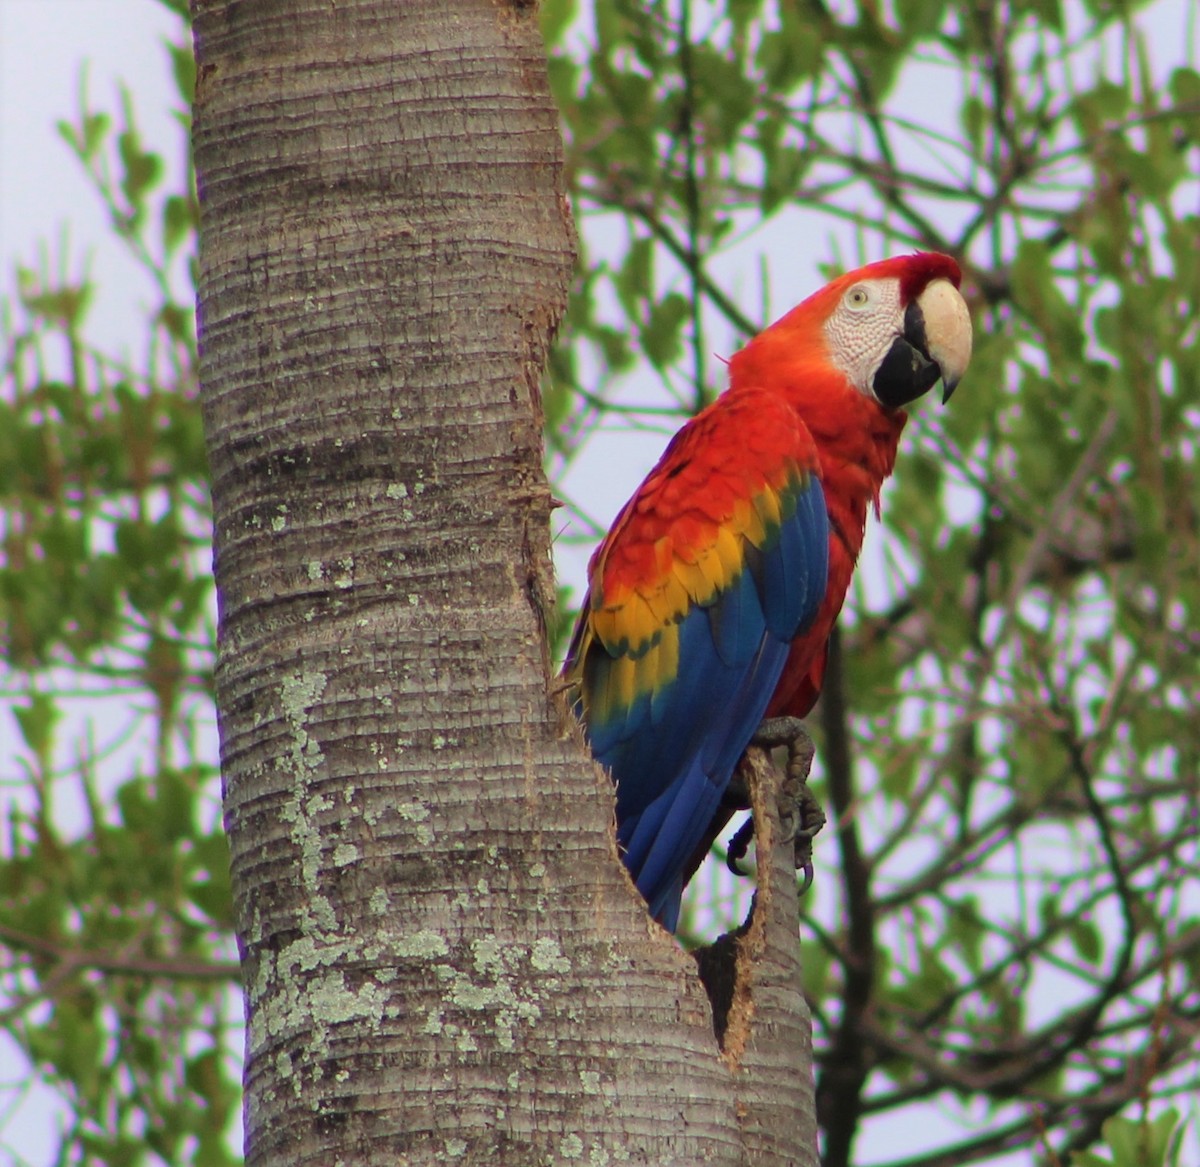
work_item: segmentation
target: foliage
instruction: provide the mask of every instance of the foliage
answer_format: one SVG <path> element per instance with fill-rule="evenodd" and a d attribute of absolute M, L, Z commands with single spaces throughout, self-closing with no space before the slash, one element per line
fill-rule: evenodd
<path fill-rule="evenodd" d="M 1119 1138 L 1112 1116 L 1141 1097 L 1194 1089 L 1200 931 L 1196 910 L 1200 691 L 1196 677 L 1199 560 L 1200 300 L 1200 77 L 1177 46 L 1195 32 L 1181 13 L 1125 2 L 899 0 L 893 5 L 745 0 L 599 4 L 584 17 L 557 0 L 543 8 L 585 256 L 547 399 L 554 466 L 567 499 L 632 430 L 669 430 L 721 387 L 710 359 L 771 318 L 770 300 L 839 269 L 915 247 L 948 251 L 963 260 L 978 338 L 971 373 L 948 409 L 917 413 L 885 504 L 883 551 L 866 564 L 845 618 L 825 699 L 815 715 L 820 793 L 834 822 L 815 847 L 819 878 L 803 919 L 827 1167 L 851 1163 L 855 1139 L 925 1099 L 959 1119 L 930 1126 L 904 1164 L 965 1163 L 1040 1144 L 1051 1157 Z M 714 876 L 693 907 L 698 939 L 740 917 L 747 895 Z M 591 543 L 607 522 L 577 507 L 561 543 Z M 898 1162 L 893 1142 L 862 1140 L 871 1161 Z M 758 295 L 746 296 L 745 272 L 769 268 Z"/>
<path fill-rule="evenodd" d="M 1140 1122 L 1116 1116 L 1106 1120 L 1102 1128 L 1102 1136 L 1108 1155 L 1076 1151 L 1071 1154 L 1071 1167 L 1179 1167 L 1183 1129 L 1177 1112 L 1169 1108 L 1153 1120 L 1143 1118 Z"/>
<path fill-rule="evenodd" d="M 923 1144 L 904 1163 L 977 1162 L 1013 1149 L 1077 1167 L 1175 1161 L 1181 1128 L 1161 1100 L 1194 1087 L 1200 923 L 1196 918 L 1197 798 L 1198 499 L 1200 74 L 1144 35 L 1145 11 L 1128 0 L 864 0 L 605 2 L 579 12 L 566 0 L 542 4 L 585 256 L 544 398 L 557 492 L 584 494 L 582 467 L 636 430 L 662 436 L 721 389 L 712 350 L 725 352 L 831 270 L 916 246 L 951 251 L 964 260 L 979 342 L 971 373 L 947 410 L 916 415 L 885 508 L 886 538 L 849 605 L 828 695 L 816 717 L 820 793 L 832 817 L 803 924 L 828 1164 L 850 1163 L 853 1139 L 932 1100 L 969 1130 L 922 1122 Z M 211 734 L 212 604 L 192 322 L 179 265 L 194 249 L 196 205 L 190 187 L 164 192 L 160 154 L 142 145 L 128 103 L 114 116 L 87 104 L 63 131 L 156 292 L 140 359 L 118 358 L 87 339 L 87 311 L 102 289 L 61 263 L 24 271 L 5 318 L 0 430 L 0 627 L 7 659 L 2 683 L 23 743 L 8 783 L 0 864 L 0 988 L 7 1036 L 64 1100 L 60 1162 L 224 1163 L 236 1100 L 237 1001 Z M 734 919 L 746 896 L 721 881 L 693 918 Z M 603 524 L 574 504 L 564 547 L 592 542 Z M 184 33 L 170 51 L 185 108 L 190 98 L 190 58 Z"/>
<path fill-rule="evenodd" d="M 104 290 L 64 254 L 18 270 L 16 296 L 4 309 L 0 412 L 0 630 L 5 661 L 0 682 L 22 744 L 8 757 L 0 867 L 0 994 L 7 1042 L 3 1108 L 20 1116 L 27 1087 L 15 1070 L 24 1059 L 60 1100 L 42 1097 L 25 1115 L 52 1108 L 61 1118 L 56 1161 L 75 1163 L 231 1163 L 231 1121 L 237 1113 L 240 1012 L 230 930 L 227 847 L 220 826 L 212 727 L 213 619 L 205 456 L 197 401 L 191 291 L 197 208 L 189 173 L 180 190 L 162 191 L 163 157 L 143 144 L 127 94 L 117 114 L 93 108 L 83 89 L 77 116 L 58 129 L 109 210 L 113 232 L 127 247 L 153 290 L 140 357 L 120 356 L 88 339 L 88 310 Z M 191 52 L 185 25 L 169 47 L 184 111 L 191 105 Z"/>

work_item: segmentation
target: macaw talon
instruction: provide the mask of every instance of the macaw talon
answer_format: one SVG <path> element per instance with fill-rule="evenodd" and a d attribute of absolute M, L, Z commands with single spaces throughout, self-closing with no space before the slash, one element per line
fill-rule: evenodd
<path fill-rule="evenodd" d="M 811 841 L 827 821 L 822 808 L 806 782 L 813 755 L 813 746 L 802 719 L 788 716 L 763 720 L 748 744 L 763 749 L 786 747 L 788 752 L 785 774 L 780 793 L 780 819 L 784 841 L 795 843 L 795 867 L 805 872 L 804 891 L 812 884 Z M 754 824 L 752 816 L 740 827 L 731 840 L 726 855 L 726 867 L 736 876 L 749 876 L 742 864 L 754 835 Z M 726 792 L 722 804 L 733 809 L 747 809 L 750 799 L 739 769 Z"/>
<path fill-rule="evenodd" d="M 781 799 L 781 820 L 785 841 L 790 840 L 794 843 L 795 869 L 804 873 L 800 894 L 806 894 L 814 880 L 814 866 L 812 860 L 812 840 L 826 824 L 826 816 L 820 803 L 802 777 L 798 789 L 787 780 Z M 726 867 L 731 873 L 740 877 L 748 877 L 751 873 L 741 866 L 754 836 L 754 822 L 751 816 L 741 826 L 730 841 L 726 854 Z"/>
<path fill-rule="evenodd" d="M 799 786 L 794 788 L 795 799 L 792 804 L 794 820 L 799 824 L 793 835 L 796 871 L 803 871 L 804 878 L 800 890 L 801 896 L 808 891 L 814 881 L 814 866 L 812 860 L 812 841 L 826 823 L 826 815 L 817 797 L 802 776 Z"/>
<path fill-rule="evenodd" d="M 793 717 L 779 717 L 763 721 L 756 732 L 753 743 L 765 747 L 786 746 L 788 754 L 780 801 L 780 815 L 785 839 L 794 842 L 796 870 L 804 872 L 801 895 L 810 888 L 814 877 L 812 858 L 812 840 L 825 824 L 826 816 L 820 803 L 807 783 L 814 752 L 813 744 L 801 719 Z"/>
<path fill-rule="evenodd" d="M 813 885 L 815 873 L 813 865 L 810 861 L 806 863 L 797 865 L 797 870 L 803 871 L 803 879 L 798 889 L 798 896 L 802 896 L 806 895 Z"/>
<path fill-rule="evenodd" d="M 732 874 L 742 877 L 748 877 L 751 873 L 741 867 L 741 863 L 744 859 L 754 835 L 754 824 L 752 816 L 746 820 L 731 839 L 726 856 L 726 867 Z"/>
<path fill-rule="evenodd" d="M 807 748 L 811 757 L 812 747 L 804 722 L 801 718 L 785 716 L 766 719 L 761 722 L 750 741 L 751 746 L 768 749 L 784 746 L 789 747 L 789 762 L 794 754 Z"/>

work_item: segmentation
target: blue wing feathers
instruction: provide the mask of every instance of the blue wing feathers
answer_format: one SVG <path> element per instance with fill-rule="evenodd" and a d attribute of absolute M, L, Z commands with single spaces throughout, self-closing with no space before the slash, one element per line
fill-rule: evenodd
<path fill-rule="evenodd" d="M 732 669 L 743 668 L 760 646 L 767 629 L 759 593 L 752 573 L 744 570 L 740 577 L 734 580 L 730 588 L 720 595 L 719 601 L 707 608 L 712 640 L 722 664 Z"/>
<path fill-rule="evenodd" d="M 618 837 L 638 887 L 653 907 L 667 889 L 679 883 L 679 877 L 716 812 L 733 771 L 772 694 L 787 655 L 788 644 L 769 637 L 751 663 L 744 689 L 707 723 L 702 748 L 690 757 L 688 765 L 656 799 L 638 813 L 621 818 L 621 785 L 618 781 Z M 677 918 L 678 897 L 671 901 L 671 909 Z M 672 929 L 675 923 L 662 919 L 664 925 Z"/>
<path fill-rule="evenodd" d="M 781 526 L 777 543 L 772 554 L 763 556 L 762 579 L 766 624 L 771 635 L 789 640 L 794 633 L 797 620 L 802 619 L 807 606 L 808 590 L 807 539 L 803 524 L 805 516 L 799 509 L 793 520 Z"/>
<path fill-rule="evenodd" d="M 626 864 L 655 917 L 672 931 L 677 923 L 684 870 L 714 816 L 739 759 L 762 718 L 783 669 L 792 638 L 814 619 L 825 592 L 828 570 L 828 518 L 820 483 L 812 476 L 780 499 L 778 522 L 761 548 L 742 542 L 743 568 L 704 608 L 694 602 L 678 624 L 678 664 L 673 677 L 623 706 L 615 698 L 613 666 L 620 653 L 630 654 L 628 644 L 607 647 L 595 636 L 586 646 L 581 681 L 589 741 L 596 757 L 611 770 L 616 783 L 618 835 Z M 603 708 L 610 714 L 602 721 L 592 715 Z"/>

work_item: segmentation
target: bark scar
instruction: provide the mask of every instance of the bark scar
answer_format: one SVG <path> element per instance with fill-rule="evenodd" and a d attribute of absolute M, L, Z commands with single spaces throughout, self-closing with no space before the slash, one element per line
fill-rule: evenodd
<path fill-rule="evenodd" d="M 806 781 L 812 759 L 812 747 L 807 735 L 791 728 L 787 771 L 779 772 L 764 749 L 751 747 L 742 759 L 736 779 L 749 793 L 758 867 L 758 887 L 748 916 L 741 926 L 695 953 L 699 973 L 712 1005 L 714 1030 L 725 1061 L 731 1070 L 739 1068 L 753 1032 L 756 1007 L 755 993 L 757 972 L 768 950 L 768 922 L 784 913 L 790 918 L 773 923 L 785 935 L 795 936 L 795 871 L 798 865 L 810 869 L 809 848 L 812 836 L 823 824 L 825 815 L 813 818 Z"/>

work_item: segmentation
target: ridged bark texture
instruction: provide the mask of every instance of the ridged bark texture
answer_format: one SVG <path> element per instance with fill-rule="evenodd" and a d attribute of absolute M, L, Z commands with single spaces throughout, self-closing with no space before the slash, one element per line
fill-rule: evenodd
<path fill-rule="evenodd" d="M 737 1109 L 748 1164 L 816 1163 L 817 1124 L 812 1085 L 813 1063 L 811 1018 L 803 991 L 797 928 L 798 910 L 793 843 L 784 836 L 780 819 L 781 776 L 765 753 L 752 749 L 743 763 L 743 773 L 748 774 L 756 832 L 756 854 L 770 857 L 768 865 L 760 861 L 760 882 L 750 923 L 739 938 L 736 959 L 736 987 L 724 1034 L 725 1057 L 737 1065 Z"/>
<path fill-rule="evenodd" d="M 195 150 L 202 207 L 200 307 L 204 407 L 212 470 L 220 633 L 218 691 L 226 813 L 247 998 L 246 1145 L 250 1165 L 301 1164 L 810 1163 L 805 1153 L 765 1159 L 748 1153 L 735 1079 L 713 1039 L 711 1011 L 691 961 L 649 919 L 614 855 L 611 789 L 549 691 L 542 619 L 551 591 L 549 493 L 542 471 L 538 377 L 571 275 L 572 235 L 534 5 L 483 0 L 196 0 Z"/>

